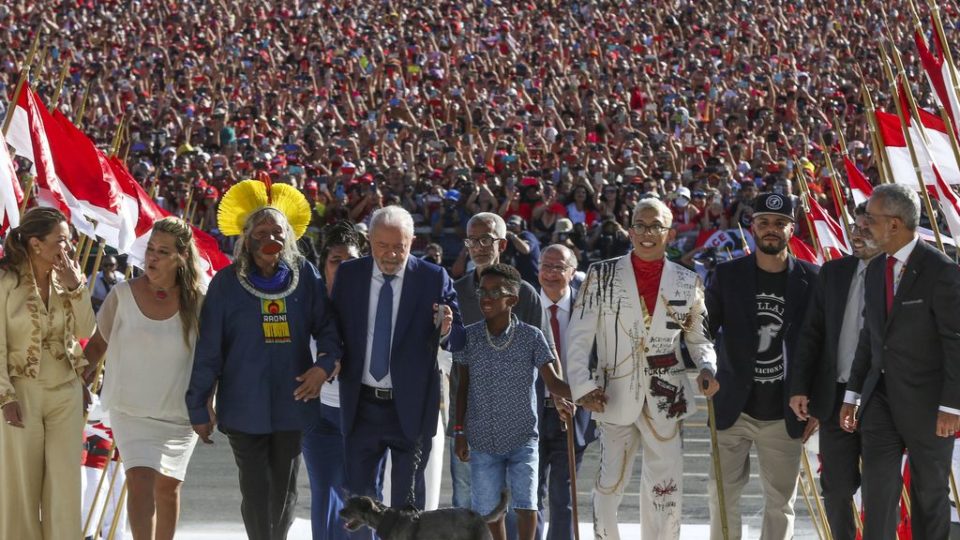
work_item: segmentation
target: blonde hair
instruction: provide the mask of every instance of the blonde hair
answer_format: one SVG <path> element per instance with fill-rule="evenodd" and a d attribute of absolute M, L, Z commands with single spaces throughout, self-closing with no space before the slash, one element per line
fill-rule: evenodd
<path fill-rule="evenodd" d="M 195 244 L 192 230 L 189 224 L 177 217 L 169 216 L 156 221 L 152 228 L 152 234 L 159 232 L 171 235 L 175 240 L 176 249 L 181 258 L 182 264 L 178 269 L 176 275 L 176 282 L 180 289 L 180 315 L 185 343 L 189 346 L 191 333 L 195 333 L 198 328 L 198 318 L 203 289 L 202 285 L 198 251 Z"/>
<path fill-rule="evenodd" d="M 3 245 L 4 255 L 0 262 L 0 269 L 16 273 L 18 287 L 19 283 L 20 271 L 29 261 L 29 242 L 31 238 L 43 239 L 52 232 L 57 225 L 67 221 L 66 216 L 57 209 L 49 207 L 33 207 L 24 214 L 18 227 L 13 228 L 8 232 Z"/>

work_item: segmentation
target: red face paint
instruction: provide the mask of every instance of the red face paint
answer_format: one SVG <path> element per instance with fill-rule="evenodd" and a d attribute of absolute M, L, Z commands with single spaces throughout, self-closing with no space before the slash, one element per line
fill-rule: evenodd
<path fill-rule="evenodd" d="M 274 239 L 270 239 L 263 242 L 261 246 L 260 251 L 262 254 L 271 256 L 276 254 L 282 251 L 283 247 L 283 243 Z"/>

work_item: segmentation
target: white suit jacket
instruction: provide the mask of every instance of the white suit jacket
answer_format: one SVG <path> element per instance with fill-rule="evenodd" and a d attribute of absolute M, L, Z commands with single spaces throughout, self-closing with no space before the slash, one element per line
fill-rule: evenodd
<path fill-rule="evenodd" d="M 598 421 L 627 426 L 638 420 L 646 403 L 651 418 L 658 423 L 683 419 L 694 413 L 693 388 L 686 374 L 680 351 L 680 341 L 683 336 L 692 359 L 698 368 L 716 372 L 716 355 L 706 329 L 704 291 L 699 275 L 668 260 L 664 264 L 656 306 L 646 324 L 632 264 L 629 255 L 592 264 L 576 301 L 566 336 L 568 379 L 575 401 L 597 388 L 603 388 L 609 399 L 604 412 L 592 414 Z M 597 349 L 597 370 L 592 374 L 587 364 L 595 338 Z"/>

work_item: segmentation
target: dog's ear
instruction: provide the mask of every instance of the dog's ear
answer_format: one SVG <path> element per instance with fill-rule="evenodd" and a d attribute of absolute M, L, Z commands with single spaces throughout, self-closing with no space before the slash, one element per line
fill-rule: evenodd
<path fill-rule="evenodd" d="M 361 508 L 369 510 L 373 510 L 377 508 L 377 502 L 373 499 L 369 497 L 364 496 L 357 499 Z"/>

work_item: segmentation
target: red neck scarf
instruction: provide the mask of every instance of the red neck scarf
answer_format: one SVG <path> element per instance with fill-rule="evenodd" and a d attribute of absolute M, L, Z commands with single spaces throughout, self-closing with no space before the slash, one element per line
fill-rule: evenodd
<path fill-rule="evenodd" d="M 640 296 L 643 300 L 647 309 L 647 313 L 652 316 L 654 310 L 655 310 L 662 272 L 664 267 L 664 259 L 660 259 L 656 261 L 644 261 L 635 255 L 631 253 L 630 257 L 635 276 L 637 288 Z"/>

